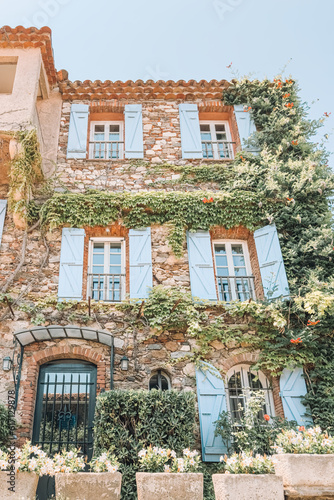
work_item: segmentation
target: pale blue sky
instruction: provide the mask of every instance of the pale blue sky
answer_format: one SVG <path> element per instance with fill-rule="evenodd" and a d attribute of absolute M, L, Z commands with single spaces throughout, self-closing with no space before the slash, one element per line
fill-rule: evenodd
<path fill-rule="evenodd" d="M 332 112 L 319 136 L 319 140 L 328 132 L 327 150 L 334 151 L 334 60 L 334 0 L 95 0 L 1 0 L 1 25 L 50 26 L 53 32 L 53 45 L 57 69 L 67 69 L 71 80 L 85 80 L 170 79 L 174 80 L 183 79 L 230 79 L 234 76 L 227 67 L 232 61 L 232 69 L 241 75 L 250 74 L 256 78 L 273 77 L 287 65 L 286 71 L 299 81 L 302 98 L 311 105 L 310 117 L 322 117 L 324 112 Z M 333 156 L 330 163 L 334 166 Z"/>

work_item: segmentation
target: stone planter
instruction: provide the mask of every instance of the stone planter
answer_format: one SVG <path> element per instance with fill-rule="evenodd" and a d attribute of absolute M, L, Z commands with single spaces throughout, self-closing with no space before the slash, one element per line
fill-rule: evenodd
<path fill-rule="evenodd" d="M 121 497 L 121 486 L 122 476 L 120 472 L 112 473 L 106 472 L 102 473 L 82 472 L 77 473 L 59 473 L 55 475 L 55 480 L 56 498 L 60 500 L 87 500 L 98 499 L 119 500 Z"/>
<path fill-rule="evenodd" d="M 285 494 L 289 497 L 315 497 L 319 498 L 323 497 L 334 496 L 334 454 L 323 455 L 311 454 L 279 454 L 274 456 L 275 473 L 283 477 L 283 482 L 285 490 Z"/>
<path fill-rule="evenodd" d="M 199 473 L 136 473 L 137 490 L 138 500 L 203 500 L 203 474 Z"/>
<path fill-rule="evenodd" d="M 19 472 L 15 473 L 15 477 L 10 477 L 8 472 L 2 471 L 0 473 L 0 496 L 1 500 L 35 500 L 36 491 L 39 478 L 39 476 L 34 473 L 24 472 Z M 14 491 L 7 490 L 9 487 L 13 487 Z"/>
<path fill-rule="evenodd" d="M 273 474 L 261 474 L 257 475 L 243 474 L 215 474 L 212 476 L 216 500 L 284 500 L 284 491 L 282 478 Z"/>

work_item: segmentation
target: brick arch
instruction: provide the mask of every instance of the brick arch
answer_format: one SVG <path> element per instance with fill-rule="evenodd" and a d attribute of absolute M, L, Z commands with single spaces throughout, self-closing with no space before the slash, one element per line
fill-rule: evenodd
<path fill-rule="evenodd" d="M 19 428 L 19 446 L 27 439 L 32 439 L 32 433 L 39 371 L 40 366 L 52 361 L 68 359 L 83 360 L 91 363 L 97 366 L 97 394 L 106 387 L 106 363 L 102 359 L 102 355 L 94 352 L 92 348 L 82 347 L 67 345 L 57 345 L 34 353 L 33 355 L 24 359 L 28 364 L 27 376 L 25 380 L 21 380 L 20 389 L 20 393 L 22 390 L 22 396 L 19 401 L 17 412 L 20 415 L 23 426 Z"/>

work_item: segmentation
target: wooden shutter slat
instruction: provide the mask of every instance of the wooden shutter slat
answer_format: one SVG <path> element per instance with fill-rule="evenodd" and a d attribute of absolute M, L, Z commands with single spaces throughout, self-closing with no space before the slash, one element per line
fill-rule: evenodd
<path fill-rule="evenodd" d="M 199 118 L 198 109 L 197 104 L 181 103 L 179 106 L 179 113 L 181 137 L 182 158 L 189 159 L 203 158 L 202 145 L 201 140 Z"/>
<path fill-rule="evenodd" d="M 296 421 L 298 425 L 313 424 L 311 417 L 304 415 L 307 409 L 302 402 L 302 398 L 307 394 L 307 390 L 305 381 L 303 377 L 303 368 L 298 367 L 293 370 L 285 368 L 280 378 L 280 395 L 282 400 L 285 418 Z"/>
<path fill-rule="evenodd" d="M 153 285 L 152 271 L 151 242 L 151 228 L 149 227 L 141 230 L 136 230 L 130 229 L 129 234 L 129 252 L 130 274 L 130 298 L 138 298 L 143 299 L 148 297 L 149 290 Z"/>
<path fill-rule="evenodd" d="M 86 157 L 87 142 L 88 128 L 88 124 L 89 106 L 82 104 L 75 104 L 71 104 L 70 121 L 68 139 L 67 158 L 78 159 L 85 159 Z"/>
<path fill-rule="evenodd" d="M 144 158 L 143 145 L 143 136 L 142 113 L 142 104 L 130 105 L 125 105 L 125 158 L 134 158 L 140 159 Z"/>
<path fill-rule="evenodd" d="M 60 300 L 82 300 L 83 270 L 84 239 L 85 235 L 84 229 L 72 228 L 63 228 L 62 237 L 59 275 L 58 298 Z"/>
<path fill-rule="evenodd" d="M 187 238 L 188 254 L 191 289 L 192 295 L 201 299 L 217 301 L 217 297 L 214 272 L 212 254 L 210 233 L 205 231 L 195 233 L 187 232 Z"/>

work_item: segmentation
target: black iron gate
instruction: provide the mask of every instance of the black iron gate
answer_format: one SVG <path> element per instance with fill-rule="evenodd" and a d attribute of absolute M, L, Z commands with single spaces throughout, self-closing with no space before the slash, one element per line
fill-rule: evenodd
<path fill-rule="evenodd" d="M 93 422 L 96 394 L 96 366 L 85 362 L 71 360 L 51 363 L 41 366 L 38 384 L 33 434 L 33 443 L 41 446 L 43 450 L 52 455 L 64 449 L 69 450 L 74 447 L 80 448 L 82 453 L 90 459 L 93 451 Z"/>

